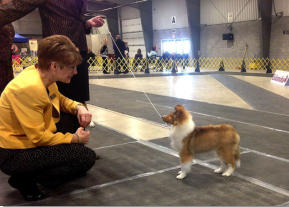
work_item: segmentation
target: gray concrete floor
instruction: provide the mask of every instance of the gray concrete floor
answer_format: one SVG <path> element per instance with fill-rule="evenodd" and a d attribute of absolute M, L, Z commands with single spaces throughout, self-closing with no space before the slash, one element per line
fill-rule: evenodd
<path fill-rule="evenodd" d="M 270 76 L 261 74 L 219 73 L 204 73 L 192 75 L 180 76 L 141 76 L 139 80 L 135 80 L 129 76 L 91 76 L 91 99 L 90 104 L 118 113 L 160 125 L 164 124 L 136 84 L 141 83 L 159 112 L 165 114 L 171 111 L 176 104 L 183 104 L 192 112 L 195 122 L 199 125 L 226 123 L 232 124 L 241 135 L 241 166 L 232 177 L 226 178 L 213 173 L 213 168 L 217 165 L 215 153 L 205 153 L 197 156 L 198 163 L 192 165 L 192 170 L 188 177 L 181 182 L 175 178 L 179 168 L 178 156 L 170 147 L 168 137 L 157 137 L 151 140 L 137 139 L 112 127 L 106 127 L 100 123 L 91 131 L 92 137 L 88 146 L 94 149 L 101 157 L 86 176 L 73 181 L 53 190 L 43 189 L 50 195 L 47 199 L 35 202 L 24 202 L 20 194 L 7 184 L 7 176 L 0 172 L 0 205 L 73 205 L 104 206 L 169 205 L 194 206 L 198 205 L 247 206 L 289 205 L 289 103 L 286 95 L 289 88 L 270 86 L 263 86 L 270 80 Z M 167 93 L 168 87 L 174 88 L 180 82 L 191 81 L 192 87 L 180 88 L 180 93 L 194 91 L 192 98 L 184 97 L 180 98 L 179 94 Z M 227 95 L 223 102 L 219 98 Z M 115 119 L 111 122 L 122 122 Z M 222 96 L 215 95 L 220 92 Z M 240 99 L 243 103 L 239 105 Z"/>

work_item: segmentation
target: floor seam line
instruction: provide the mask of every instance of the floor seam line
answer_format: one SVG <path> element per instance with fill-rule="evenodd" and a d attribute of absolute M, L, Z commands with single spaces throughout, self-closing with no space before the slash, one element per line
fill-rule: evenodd
<path fill-rule="evenodd" d="M 251 149 L 243 147 L 239 147 L 242 149 L 248 150 L 253 152 L 253 153 L 274 159 L 285 162 L 289 162 L 289 160 L 288 159 L 276 156 L 261 152 Z M 111 127 L 106 126 L 96 122 L 97 125 L 101 126 L 116 132 L 124 135 L 136 140 L 140 140 L 142 139 L 138 139 L 134 137 L 132 137 L 126 134 Z M 170 126 L 158 123 L 159 122 L 154 122 L 155 125 L 158 125 L 164 128 L 167 128 L 169 131 Z M 147 120 L 143 118 L 140 118 L 144 121 L 146 121 L 150 122 L 150 120 Z M 166 107 L 165 105 L 164 107 Z M 107 108 L 106 110 L 108 110 Z M 128 116 L 130 116 L 129 114 Z M 159 144 L 158 146 L 160 146 Z"/>
<path fill-rule="evenodd" d="M 94 152 L 95 151 L 102 149 L 110 148 L 119 146 L 126 145 L 134 143 L 137 143 L 137 141 L 132 141 L 134 142 L 128 142 L 114 145 L 110 145 L 101 147 L 93 148 Z"/>
<path fill-rule="evenodd" d="M 232 176 L 235 176 L 247 181 L 248 182 L 264 188 L 265 189 L 270 190 L 272 191 L 286 196 L 289 197 L 289 191 L 286 190 L 262 181 L 248 176 L 244 176 L 238 173 L 236 173 Z M 163 152 L 178 157 L 177 153 L 171 149 L 158 145 L 154 143 L 142 140 L 138 140 L 139 143 L 152 148 Z M 215 169 L 217 168 L 217 166 L 207 163 L 204 162 L 206 161 L 201 161 L 196 159 L 197 164 L 208 168 Z M 123 134 L 124 133 L 118 132 L 119 133 Z"/>
<path fill-rule="evenodd" d="M 236 120 L 223 117 L 211 115 L 203 113 L 191 111 L 188 111 L 192 113 L 192 114 L 196 114 L 208 117 L 213 117 L 213 118 L 225 120 L 237 123 L 248 125 L 254 126 L 267 129 L 274 131 L 282 132 L 288 134 L 289 134 L 289 131 L 278 129 L 270 127 L 265 126 L 252 123 L 239 121 Z M 158 104 L 153 104 L 159 107 L 169 108 L 170 109 L 174 109 L 174 107 L 167 106 Z M 138 102 L 143 102 L 141 103 L 150 104 L 147 102 L 138 100 Z"/>

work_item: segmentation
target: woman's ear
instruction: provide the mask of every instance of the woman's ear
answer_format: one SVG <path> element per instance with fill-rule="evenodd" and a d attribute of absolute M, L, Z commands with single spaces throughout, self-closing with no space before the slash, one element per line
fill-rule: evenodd
<path fill-rule="evenodd" d="M 53 72 L 54 71 L 57 69 L 58 65 L 56 62 L 52 61 L 50 64 L 50 68 Z"/>

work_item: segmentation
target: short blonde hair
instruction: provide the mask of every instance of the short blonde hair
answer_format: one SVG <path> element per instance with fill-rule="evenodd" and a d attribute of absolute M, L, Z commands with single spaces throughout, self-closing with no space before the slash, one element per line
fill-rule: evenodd
<path fill-rule="evenodd" d="M 69 38 L 63 35 L 52 35 L 41 40 L 38 47 L 38 67 L 43 70 L 48 70 L 52 61 L 58 62 L 57 63 L 61 66 L 75 66 L 79 65 L 82 61 L 82 58 L 79 52 L 79 50 Z"/>

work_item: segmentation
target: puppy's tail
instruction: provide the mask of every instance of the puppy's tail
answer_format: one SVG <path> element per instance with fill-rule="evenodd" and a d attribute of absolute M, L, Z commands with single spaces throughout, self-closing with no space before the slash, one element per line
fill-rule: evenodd
<path fill-rule="evenodd" d="M 236 164 L 236 167 L 239 168 L 240 168 L 241 165 L 240 160 L 240 148 L 239 144 L 240 140 L 240 136 L 238 135 L 237 135 L 236 139 L 237 137 L 237 142 L 235 148 L 235 152 L 234 156 Z"/>

